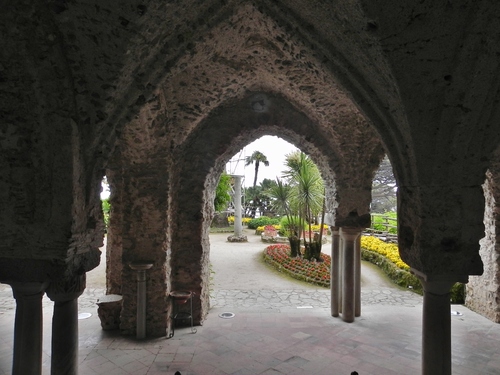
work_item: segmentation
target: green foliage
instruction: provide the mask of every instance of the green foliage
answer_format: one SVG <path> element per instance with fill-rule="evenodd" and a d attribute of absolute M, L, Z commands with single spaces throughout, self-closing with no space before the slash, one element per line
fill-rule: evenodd
<path fill-rule="evenodd" d="M 251 156 L 247 156 L 245 159 L 245 166 L 248 166 L 252 164 L 255 164 L 255 172 L 253 185 L 254 189 L 256 187 L 257 179 L 260 163 L 262 163 L 266 166 L 269 166 L 269 162 L 267 158 L 262 152 L 258 151 L 254 151 Z"/>
<path fill-rule="evenodd" d="M 322 231 L 317 237 L 312 234 L 312 223 L 317 220 L 317 216 L 321 213 L 321 219 L 323 222 L 324 206 L 325 201 L 324 192 L 324 183 L 318 168 L 309 156 L 299 151 L 288 155 L 286 161 L 287 170 L 284 171 L 283 176 L 288 179 L 291 189 L 291 207 L 296 207 L 294 214 L 300 216 L 301 220 L 307 222 L 308 226 L 308 243 L 304 237 L 304 244 L 306 251 L 304 255 L 308 260 L 315 259 L 320 260 L 320 256 L 322 241 Z"/>
<path fill-rule="evenodd" d="M 321 225 L 323 224 L 325 208 L 324 182 L 322 178 L 319 170 L 311 158 L 302 152 L 296 151 L 286 156 L 286 169 L 282 172 L 283 180 L 277 179 L 276 184 L 266 192 L 272 198 L 272 206 L 279 214 L 286 215 L 287 221 L 282 224 L 282 228 L 281 234 L 289 237 L 290 243 L 293 250 L 295 247 L 294 242 L 296 238 L 301 239 L 303 230 L 308 234 L 308 239 L 304 238 L 304 245 L 307 250 L 305 255 L 309 260 L 314 258 L 319 261 L 321 249 L 323 232 L 321 230 L 318 236 L 312 233 L 312 225 L 318 222 L 318 215 L 321 216 Z M 307 227 L 303 227 L 306 223 Z"/>
<path fill-rule="evenodd" d="M 290 228 L 292 228 L 295 230 L 296 227 L 299 226 L 300 221 L 300 217 L 298 216 L 285 216 L 281 218 L 280 223 L 280 232 L 279 230 L 280 235 L 289 237 L 290 233 Z M 305 222 L 302 222 L 302 229 L 303 231 L 306 227 Z"/>
<path fill-rule="evenodd" d="M 387 212 L 381 215 L 372 215 L 372 223 L 371 225 L 373 229 L 380 231 L 387 231 L 392 234 L 397 234 L 397 212 Z"/>
<path fill-rule="evenodd" d="M 465 284 L 461 283 L 455 283 L 451 289 L 450 299 L 452 304 L 465 304 L 466 290 Z"/>
<path fill-rule="evenodd" d="M 248 217 L 254 217 L 258 210 L 261 216 L 265 216 L 270 214 L 274 214 L 274 211 L 271 205 L 271 199 L 267 193 L 267 190 L 271 189 L 276 183 L 275 181 L 268 179 L 264 179 L 261 183 L 255 187 L 249 187 L 244 189 L 245 201 L 244 211 L 244 215 Z"/>
<path fill-rule="evenodd" d="M 104 221 L 105 227 L 107 229 L 109 225 L 109 220 L 111 205 L 110 207 L 109 199 L 107 198 L 101 200 L 102 204 L 102 208 Z"/>
<path fill-rule="evenodd" d="M 223 172 L 220 177 L 219 182 L 216 188 L 216 192 L 214 201 L 214 205 L 215 211 L 219 212 L 225 210 L 228 204 L 231 200 L 231 197 L 229 193 L 231 189 L 231 176 Z"/>
<path fill-rule="evenodd" d="M 280 219 L 278 218 L 272 218 L 265 216 L 261 216 L 261 217 L 250 220 L 247 225 L 248 229 L 256 229 L 260 226 L 271 225 L 276 225 L 280 223 Z"/>

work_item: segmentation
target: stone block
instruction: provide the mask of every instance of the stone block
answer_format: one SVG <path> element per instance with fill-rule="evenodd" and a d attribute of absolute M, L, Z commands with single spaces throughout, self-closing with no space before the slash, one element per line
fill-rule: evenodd
<path fill-rule="evenodd" d="M 119 329 L 120 323 L 120 315 L 122 307 L 122 295 L 111 294 L 100 297 L 97 301 L 98 309 L 98 316 L 101 322 L 101 326 L 103 330 L 112 330 Z"/>

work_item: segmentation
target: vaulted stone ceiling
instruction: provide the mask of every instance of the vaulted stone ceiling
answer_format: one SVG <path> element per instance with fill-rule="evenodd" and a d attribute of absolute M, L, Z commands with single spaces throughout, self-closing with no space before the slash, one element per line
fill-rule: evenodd
<path fill-rule="evenodd" d="M 497 81 L 485 78 L 497 76 L 499 47 L 495 6 L 491 1 L 468 1 L 435 3 L 347 1 L 338 2 L 322 1 L 206 1 L 202 3 L 185 1 L 152 1 L 140 3 L 127 1 L 81 2 L 57 0 L 49 3 L 19 2 L 10 5 L 3 14 L 2 28 L 9 41 L 2 50 L 2 76 L 17 77 L 17 99 L 2 96 L 6 114 L 25 107 L 26 116 L 38 107 L 33 91 L 43 82 L 62 92 L 72 89 L 77 93 L 74 101 L 60 94 L 65 111 L 74 113 L 83 124 L 87 124 L 89 134 L 102 133 L 100 153 L 112 147 L 114 124 L 123 123 L 164 81 L 189 83 L 185 90 L 194 90 L 195 84 L 184 78 L 198 72 L 197 87 L 203 87 L 203 79 L 210 89 L 198 97 L 199 104 L 186 106 L 193 117 L 215 107 L 231 89 L 234 96 L 243 90 L 274 88 L 291 98 L 311 116 L 327 118 L 332 95 L 325 87 L 331 88 L 333 74 L 375 124 L 392 150 L 392 156 L 412 163 L 429 165 L 429 159 L 415 160 L 406 149 L 418 146 L 428 150 L 438 171 L 448 162 L 470 157 L 481 158 L 472 148 L 490 152 L 495 141 L 481 132 L 468 132 L 471 123 L 489 123 L 499 115 L 491 111 L 497 91 Z M 431 132 L 433 140 L 456 132 L 457 138 L 447 149 L 425 139 Z M 419 178 L 454 178 L 452 171 Z M 417 176 L 405 176 L 400 168 L 395 169 L 399 179 L 413 181 Z M 483 116 L 469 110 L 477 106 L 485 109 Z M 182 95 L 182 86 L 174 92 L 165 87 L 169 94 Z M 438 131 L 428 128 L 440 123 Z M 428 173 L 434 172 L 428 168 L 418 168 Z M 281 71 L 288 79 L 277 76 Z M 219 73 L 225 80 L 218 82 Z M 18 90 L 24 84 L 25 91 Z"/>

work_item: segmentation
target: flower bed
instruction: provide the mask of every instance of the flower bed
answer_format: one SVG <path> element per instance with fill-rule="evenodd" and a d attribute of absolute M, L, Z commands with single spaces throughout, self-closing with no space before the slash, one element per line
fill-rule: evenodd
<path fill-rule="evenodd" d="M 273 224 L 275 225 L 269 224 L 271 225 L 260 226 L 256 228 L 256 232 L 255 233 L 256 235 L 260 235 L 264 233 L 266 230 L 270 230 L 274 229 L 274 232 L 275 230 L 277 234 L 280 231 L 281 227 L 279 224 Z"/>
<path fill-rule="evenodd" d="M 418 278 L 409 271 L 409 266 L 400 259 L 397 245 L 393 244 L 388 244 L 377 238 L 368 236 L 362 236 L 361 241 L 361 256 L 363 260 L 368 261 L 378 266 L 393 282 L 402 287 L 410 289 L 419 294 L 423 294 L 422 286 Z M 322 253 L 323 262 L 309 261 L 302 258 L 290 258 L 290 248 L 288 244 L 274 244 L 267 247 L 264 252 L 264 258 L 266 262 L 281 272 L 283 272 L 299 280 L 326 287 L 330 287 L 330 271 L 331 257 Z M 464 284 L 457 283 L 451 288 L 451 303 L 464 303 L 465 293 Z"/>
<path fill-rule="evenodd" d="M 391 243 L 387 243 L 375 237 L 367 236 L 361 236 L 361 247 L 362 249 L 361 258 L 374 264 L 381 268 L 384 272 L 393 282 L 402 287 L 408 288 L 419 294 L 423 295 L 423 288 L 417 277 L 409 271 L 410 267 L 402 261 L 399 255 L 399 251 L 397 245 Z M 450 297 L 452 303 L 463 304 L 465 300 L 465 286 L 461 283 L 455 283 L 451 290 Z"/>
<path fill-rule="evenodd" d="M 290 246 L 286 244 L 275 244 L 267 247 L 264 252 L 264 258 L 267 263 L 271 265 L 279 271 L 286 273 L 292 277 L 307 282 L 325 287 L 329 287 L 330 283 L 330 269 L 331 259 L 329 255 L 322 254 L 323 262 L 309 261 L 299 257 L 295 258 L 290 257 Z"/>
<path fill-rule="evenodd" d="M 404 270 L 409 270 L 410 268 L 407 264 L 402 261 L 399 254 L 398 246 L 395 244 L 385 242 L 375 237 L 369 236 L 361 236 L 361 248 L 373 251 L 387 258 L 398 268 Z"/>
<path fill-rule="evenodd" d="M 251 218 L 243 217 L 241 220 L 243 225 L 247 225 Z M 227 218 L 230 225 L 233 225 L 235 220 L 235 217 L 233 216 L 228 216 L 228 218 Z"/>

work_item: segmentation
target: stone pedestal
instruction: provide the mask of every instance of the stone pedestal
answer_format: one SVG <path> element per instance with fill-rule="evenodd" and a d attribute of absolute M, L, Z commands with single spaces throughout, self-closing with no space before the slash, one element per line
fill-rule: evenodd
<path fill-rule="evenodd" d="M 136 335 L 137 339 L 144 339 L 146 336 L 146 270 L 150 269 L 153 265 L 153 263 L 143 262 L 136 262 L 129 265 L 133 270 L 137 271 L 137 305 L 136 328 Z"/>
<path fill-rule="evenodd" d="M 103 330 L 114 330 L 119 329 L 120 325 L 120 315 L 122 307 L 122 295 L 111 294 L 100 297 L 97 301 L 98 309 L 98 316 L 101 322 L 101 326 Z"/>

